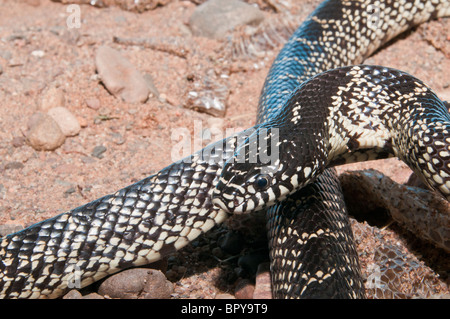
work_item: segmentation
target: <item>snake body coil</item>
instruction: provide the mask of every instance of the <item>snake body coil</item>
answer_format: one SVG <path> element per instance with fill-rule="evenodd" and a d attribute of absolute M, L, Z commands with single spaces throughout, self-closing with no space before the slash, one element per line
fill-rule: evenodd
<path fill-rule="evenodd" d="M 226 204 L 213 205 L 211 196 L 219 180 L 226 159 L 230 158 L 240 146 L 238 137 L 229 137 L 163 169 L 156 174 L 112 194 L 3 238 L 0 242 L 0 298 L 55 298 L 66 292 L 77 277 L 83 287 L 101 278 L 125 268 L 149 263 L 177 250 L 227 218 L 230 207 Z M 272 264 L 272 279 L 275 297 L 362 297 L 364 293 L 352 236 L 335 172 L 327 169 L 316 181 L 268 209 L 268 222 Z M 450 14 L 450 4 L 446 1 L 326 1 L 316 9 L 295 33 L 283 49 L 273 65 L 261 95 L 258 113 L 258 124 L 269 123 L 289 108 L 285 106 L 289 95 L 302 83 L 321 72 L 338 67 L 359 63 L 381 45 L 407 28 L 431 18 Z M 333 135 L 327 137 L 350 151 L 359 150 L 365 147 L 356 127 L 343 141 Z M 319 139 L 316 144 L 309 144 L 311 154 L 324 161 L 321 165 L 333 164 L 332 161 L 353 159 L 361 153 L 341 153 L 327 160 L 320 155 Z M 348 84 L 365 78 L 358 75 L 359 70 L 381 71 L 383 69 L 361 67 L 344 71 L 343 96 L 352 89 Z M 366 121 L 366 109 L 351 103 L 346 106 L 355 115 L 346 118 L 374 127 L 381 124 Z M 425 121 L 411 118 L 413 125 L 421 126 L 430 124 L 433 129 L 442 129 L 437 123 L 449 114 L 430 115 Z M 447 177 L 439 172 L 427 171 L 437 188 L 447 195 Z M 325 104 L 316 106 L 327 111 L 331 110 L 336 92 L 323 92 Z M 403 158 L 420 171 L 429 166 L 428 158 L 421 156 L 427 163 L 422 163 L 420 158 L 409 157 Z M 394 147 L 384 144 L 387 140 L 374 135 L 372 146 L 395 151 Z M 343 122 L 338 126 L 323 122 L 316 124 L 345 131 L 353 123 Z M 414 147 L 427 150 L 431 141 L 424 137 Z M 398 104 L 409 97 L 409 90 L 395 97 Z M 327 118 L 339 122 L 339 112 L 337 108 L 334 115 Z M 448 143 L 444 137 L 444 147 L 439 152 L 448 150 Z M 300 108 L 298 117 L 307 117 Z M 244 136 L 252 134 L 252 130 L 243 132 Z M 361 86 L 368 89 L 369 80 Z M 373 14 L 375 7 L 378 13 L 375 20 Z M 424 91 L 424 86 L 415 86 Z M 440 135 L 448 134 L 444 129 Z M 295 121 L 296 114 L 290 120 Z"/>
<path fill-rule="evenodd" d="M 213 193 L 213 202 L 232 214 L 261 209 L 280 201 L 312 181 L 328 167 L 348 163 L 396 156 L 406 162 L 428 185 L 441 193 L 446 199 L 450 201 L 450 115 L 444 103 L 418 79 L 399 71 L 382 67 L 358 65 L 324 72 L 301 84 L 287 101 L 282 110 L 261 125 L 257 125 L 254 132 L 236 151 L 236 155 L 228 160 L 222 171 L 220 179 Z M 276 155 L 271 162 L 253 161 L 268 150 Z M 259 143 L 263 138 L 272 148 L 263 148 Z M 276 145 L 271 141 L 276 137 Z"/>

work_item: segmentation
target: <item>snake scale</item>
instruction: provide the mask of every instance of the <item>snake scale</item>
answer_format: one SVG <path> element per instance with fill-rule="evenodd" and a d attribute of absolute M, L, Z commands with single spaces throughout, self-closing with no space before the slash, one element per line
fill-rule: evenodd
<path fill-rule="evenodd" d="M 447 140 L 449 115 L 444 103 L 419 81 L 401 72 L 381 67 L 357 66 L 324 72 L 331 69 L 360 63 L 383 44 L 410 27 L 433 18 L 450 15 L 450 3 L 446 1 L 426 0 L 398 1 L 345 1 L 329 0 L 323 2 L 296 31 L 275 60 L 262 91 L 256 127 L 212 144 L 202 150 L 163 169 L 156 174 L 104 197 L 5 237 L 0 240 L 0 298 L 56 298 L 68 291 L 70 283 L 78 276 L 83 287 L 119 270 L 152 262 L 180 249 L 199 236 L 225 220 L 234 209 L 237 213 L 273 204 L 267 211 L 273 293 L 276 298 L 309 297 L 363 298 L 364 290 L 352 235 L 335 171 L 325 167 L 345 162 L 397 155 L 448 198 L 449 170 L 447 159 L 450 144 Z M 241 153 L 246 141 L 262 127 L 283 127 L 289 121 L 290 130 L 301 130 L 306 118 L 308 136 L 285 139 L 285 133 L 280 135 L 282 144 L 291 146 L 302 139 L 312 139 L 314 143 L 305 143 L 300 162 L 294 160 L 288 169 L 299 169 L 295 177 L 278 163 L 262 176 L 261 172 L 232 185 L 237 187 L 237 193 L 224 186 L 237 175 L 242 176 L 256 166 L 232 162 L 233 157 Z M 385 127 L 400 126 L 406 129 L 404 134 L 385 135 Z M 253 193 L 244 210 L 240 196 L 248 192 Z M 282 158 L 301 152 L 292 148 L 285 148 Z M 321 113 L 322 118 L 312 114 L 313 107 Z M 393 112 L 388 111 L 388 105 L 394 105 Z M 297 191 L 309 179 L 310 184 Z M 275 182 L 276 178 L 290 183 Z M 321 105 L 315 104 L 315 99 L 321 100 Z"/>

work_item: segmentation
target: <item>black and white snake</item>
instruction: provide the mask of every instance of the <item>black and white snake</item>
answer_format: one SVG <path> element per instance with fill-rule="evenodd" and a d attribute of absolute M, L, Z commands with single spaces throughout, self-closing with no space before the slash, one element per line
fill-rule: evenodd
<path fill-rule="evenodd" d="M 81 287 L 122 269 L 155 261 L 181 248 L 228 217 L 228 211 L 242 212 L 274 204 L 267 212 L 272 263 L 272 280 L 275 297 L 364 297 L 364 291 L 352 235 L 335 172 L 327 166 L 349 161 L 397 155 L 425 177 L 429 184 L 448 197 L 449 171 L 449 114 L 443 103 L 423 83 L 401 72 L 381 67 L 357 66 L 338 69 L 318 74 L 331 69 L 360 63 L 378 47 L 409 27 L 433 18 L 450 14 L 450 3 L 446 1 L 326 1 L 317 8 L 294 34 L 274 62 L 261 95 L 257 127 L 278 128 L 282 152 L 279 160 L 262 173 L 247 175 L 256 164 L 229 163 L 224 167 L 225 160 L 236 154 L 248 159 L 241 149 L 243 139 L 261 131 L 251 129 L 213 144 L 187 158 L 167 166 L 158 173 L 114 193 L 0 239 L 0 298 L 55 298 L 65 293 L 75 274 L 81 274 Z M 372 15 L 375 6 L 378 14 L 375 22 Z M 312 183 L 297 192 L 307 181 Z"/>

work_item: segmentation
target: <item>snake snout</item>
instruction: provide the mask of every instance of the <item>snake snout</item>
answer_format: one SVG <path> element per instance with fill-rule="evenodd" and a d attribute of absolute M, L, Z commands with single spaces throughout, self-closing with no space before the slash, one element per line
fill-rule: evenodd
<path fill-rule="evenodd" d="M 233 189 L 230 193 L 230 188 L 226 189 L 223 188 L 219 185 L 221 182 L 218 183 L 212 194 L 212 203 L 216 206 L 230 213 L 238 212 L 239 208 L 244 202 L 244 196 L 241 194 L 239 194 L 237 189 Z"/>

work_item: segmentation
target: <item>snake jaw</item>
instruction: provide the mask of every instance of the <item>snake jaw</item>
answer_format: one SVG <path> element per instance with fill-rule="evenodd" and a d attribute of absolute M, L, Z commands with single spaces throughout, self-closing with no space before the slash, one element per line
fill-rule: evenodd
<path fill-rule="evenodd" d="M 272 167 L 258 167 L 252 168 L 249 173 L 245 173 L 236 169 L 236 171 L 230 168 L 224 176 L 221 176 L 212 193 L 212 203 L 216 206 L 230 213 L 237 214 L 241 214 L 253 212 L 272 205 L 282 200 L 292 192 L 292 188 L 281 181 L 277 179 L 276 175 L 281 172 Z"/>
<path fill-rule="evenodd" d="M 243 209 L 242 204 L 244 203 L 244 199 L 241 197 L 234 197 L 234 199 L 233 200 L 225 201 L 219 196 L 217 196 L 213 195 L 212 200 L 213 204 L 218 207 L 231 214 L 232 213 L 243 213 L 245 209 Z"/>
<path fill-rule="evenodd" d="M 237 179 L 239 179 L 237 175 L 231 177 L 229 181 L 228 181 L 222 177 L 220 177 L 218 182 L 212 193 L 212 203 L 217 206 L 221 208 L 229 213 L 241 213 L 245 211 L 245 208 L 242 207 L 246 198 L 245 193 L 245 189 L 239 185 Z"/>

